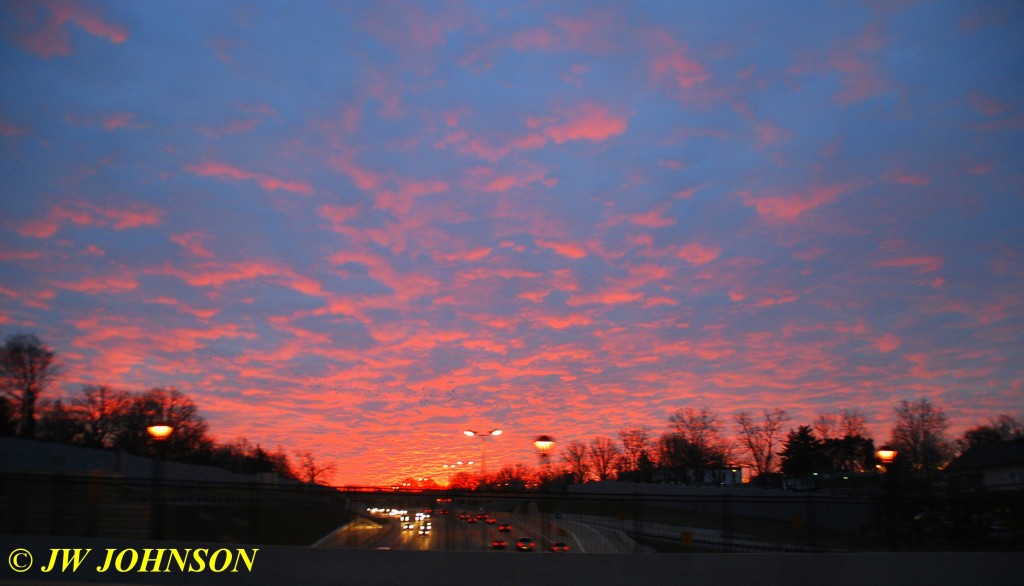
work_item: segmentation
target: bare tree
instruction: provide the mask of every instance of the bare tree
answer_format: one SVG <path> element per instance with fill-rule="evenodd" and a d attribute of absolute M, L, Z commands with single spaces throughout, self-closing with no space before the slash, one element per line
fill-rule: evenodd
<path fill-rule="evenodd" d="M 816 434 L 821 440 L 840 439 L 846 437 L 856 437 L 860 436 L 867 437 L 867 430 L 863 413 L 857 408 L 845 409 L 837 413 L 833 412 L 820 414 L 815 421 L 813 426 Z"/>
<path fill-rule="evenodd" d="M 903 399 L 895 409 L 896 420 L 892 429 L 891 443 L 898 453 L 898 457 L 909 465 L 912 469 L 930 474 L 947 461 L 952 456 L 952 445 L 946 435 L 949 423 L 945 413 L 925 397 L 917 401 L 911 402 Z"/>
<path fill-rule="evenodd" d="M 682 441 L 682 465 L 693 476 L 692 481 L 702 482 L 706 470 L 725 466 L 729 457 L 729 447 L 721 436 L 717 415 L 706 408 L 696 409 L 689 407 L 677 411 L 668 418 L 675 433 Z"/>
<path fill-rule="evenodd" d="M 36 425 L 36 407 L 39 397 L 53 381 L 59 373 L 55 353 L 47 347 L 35 336 L 30 334 L 18 333 L 7 338 L 4 345 L 0 349 L 0 388 L 12 401 L 16 415 L 18 436 L 34 438 Z"/>
<path fill-rule="evenodd" d="M 650 462 L 650 430 L 645 427 L 623 427 L 618 434 L 623 446 L 622 456 L 619 460 L 620 477 L 624 475 L 636 475 L 642 472 L 642 468 Z"/>
<path fill-rule="evenodd" d="M 784 410 L 777 408 L 771 411 L 763 410 L 763 419 L 758 422 L 745 412 L 738 413 L 735 417 L 741 442 L 750 455 L 750 461 L 757 476 L 761 476 L 773 472 L 776 467 L 775 454 L 775 444 L 779 437 L 782 424 L 789 419 Z"/>
<path fill-rule="evenodd" d="M 118 424 L 121 413 L 126 410 L 129 403 L 129 392 L 116 390 L 103 386 L 84 386 L 81 395 L 71 398 L 73 417 L 77 420 L 79 432 L 75 442 L 88 447 L 108 448 L 113 446 L 118 432 Z"/>
<path fill-rule="evenodd" d="M 589 449 L 589 459 L 591 468 L 599 480 L 607 480 L 611 478 L 620 454 L 612 439 L 605 437 L 597 437 L 592 440 Z"/>
<path fill-rule="evenodd" d="M 198 408 L 190 398 L 175 389 L 154 388 L 139 394 L 130 394 L 127 406 L 119 412 L 116 426 L 116 436 L 113 440 L 113 445 L 132 453 L 143 455 L 154 455 L 156 447 L 147 432 L 147 426 L 160 422 L 170 425 L 174 432 L 160 447 L 163 451 L 163 456 L 171 460 L 186 460 L 199 461 L 208 460 L 213 450 L 213 443 L 207 434 L 207 424 L 199 413 Z"/>
<path fill-rule="evenodd" d="M 586 481 L 589 475 L 588 452 L 586 444 L 578 440 L 573 440 L 567 444 L 563 450 L 562 456 L 568 467 L 574 483 L 582 483 Z"/>
<path fill-rule="evenodd" d="M 976 426 L 967 430 L 956 442 L 961 451 L 965 451 L 973 447 L 1009 441 L 1018 440 L 1024 437 L 1024 423 L 1007 414 L 1002 414 L 994 418 L 990 418 L 988 424 Z"/>
<path fill-rule="evenodd" d="M 310 451 L 300 451 L 296 453 L 298 460 L 297 464 L 299 479 L 307 483 L 322 484 L 326 481 L 328 476 L 332 475 L 336 471 L 336 466 L 333 462 L 322 465 Z"/>
<path fill-rule="evenodd" d="M 521 491 L 526 489 L 532 479 L 536 478 L 536 473 L 524 464 L 520 463 L 514 465 L 502 467 L 494 478 L 494 483 L 499 490 L 504 490 Z"/>

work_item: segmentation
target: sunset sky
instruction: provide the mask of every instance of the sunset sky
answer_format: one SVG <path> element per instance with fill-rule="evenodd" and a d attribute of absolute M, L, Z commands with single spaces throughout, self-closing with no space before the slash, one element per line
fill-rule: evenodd
<path fill-rule="evenodd" d="M 461 430 L 506 430 L 488 443 L 488 466 L 535 462 L 532 437 L 548 433 L 562 445 L 643 424 L 659 434 L 678 407 L 713 408 L 730 435 L 736 411 L 782 407 L 797 426 L 826 411 L 860 408 L 877 440 L 886 440 L 898 400 L 928 397 L 948 412 L 956 434 L 997 414 L 1024 415 L 1024 9 L 1020 2 L 298 2 L 0 2 L 0 335 L 32 332 L 56 351 L 65 371 L 51 398 L 97 383 L 132 390 L 174 386 L 194 399 L 220 442 L 243 437 L 270 449 L 309 450 L 338 466 L 334 483 L 378 484 L 416 475 L 444 479 L 443 464 L 479 458 L 480 444 Z"/>

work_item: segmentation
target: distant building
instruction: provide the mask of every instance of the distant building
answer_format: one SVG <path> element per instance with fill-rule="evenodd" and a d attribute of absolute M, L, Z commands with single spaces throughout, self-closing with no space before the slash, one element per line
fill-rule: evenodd
<path fill-rule="evenodd" d="M 962 492 L 1019 490 L 1024 489 L 1024 440 L 1015 440 L 973 447 L 951 462 L 945 469 L 950 488 Z"/>

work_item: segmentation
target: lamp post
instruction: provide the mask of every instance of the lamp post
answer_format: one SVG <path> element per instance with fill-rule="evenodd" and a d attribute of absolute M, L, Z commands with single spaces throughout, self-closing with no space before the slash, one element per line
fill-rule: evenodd
<path fill-rule="evenodd" d="M 547 484 L 550 480 L 550 456 L 549 452 L 551 448 L 555 443 L 554 439 L 546 435 L 540 435 L 534 439 L 534 445 L 537 450 L 539 458 L 542 464 L 542 474 L 543 476 L 540 490 L 546 492 L 548 488 Z M 547 507 L 548 503 L 544 502 L 544 506 L 541 510 L 545 544 L 550 543 L 550 521 L 548 517 Z M 544 500 L 547 500 L 545 495 Z"/>
<path fill-rule="evenodd" d="M 876 468 L 884 474 L 888 471 L 888 466 L 892 464 L 898 452 L 895 448 L 887 445 L 882 445 L 875 453 L 877 460 L 882 464 L 876 464 Z"/>
<path fill-rule="evenodd" d="M 480 461 L 481 477 L 481 483 L 484 482 L 484 478 L 486 473 L 485 456 L 485 440 L 487 437 L 500 435 L 504 432 L 500 429 L 496 429 L 485 432 L 479 432 L 472 430 L 464 430 L 464 435 L 471 437 L 477 437 L 481 439 L 481 457 Z"/>
<path fill-rule="evenodd" d="M 898 496 L 896 484 L 890 476 L 889 466 L 893 463 L 898 453 L 896 449 L 888 445 L 882 445 L 875 453 L 876 458 L 880 463 L 876 464 L 876 468 L 882 475 L 882 485 L 884 502 L 883 507 L 884 523 L 887 539 L 891 550 L 896 551 L 899 547 L 894 525 L 899 514 L 901 507 L 898 501 Z"/>
<path fill-rule="evenodd" d="M 545 435 L 539 435 L 533 442 L 538 452 L 539 459 L 544 467 L 545 473 L 550 472 L 550 449 L 555 444 L 555 440 L 549 436 Z"/>
<path fill-rule="evenodd" d="M 172 426 L 164 422 L 161 422 L 147 426 L 147 433 L 156 444 L 155 455 L 153 462 L 153 469 L 151 481 L 151 514 L 150 535 L 151 539 L 161 539 L 163 535 L 163 516 L 162 503 L 158 495 L 158 490 L 163 474 L 163 458 L 166 442 L 170 437 L 174 430 Z"/>

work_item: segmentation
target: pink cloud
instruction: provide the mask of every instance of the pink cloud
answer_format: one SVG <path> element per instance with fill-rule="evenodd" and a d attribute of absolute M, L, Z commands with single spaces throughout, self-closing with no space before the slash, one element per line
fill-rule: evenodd
<path fill-rule="evenodd" d="M 170 240 L 186 249 L 189 253 L 202 258 L 213 258 L 214 254 L 203 245 L 203 241 L 209 240 L 209 236 L 196 232 L 189 232 L 180 234 L 174 234 L 170 236 Z"/>
<path fill-rule="evenodd" d="M 121 230 L 159 224 L 163 217 L 163 210 L 142 203 L 132 203 L 122 207 L 103 208 L 99 206 L 83 202 L 67 202 L 53 207 L 44 219 L 27 222 L 17 229 L 19 234 L 40 238 L 47 238 L 55 234 L 66 221 L 77 225 L 103 227 L 109 226 L 115 230 Z"/>
<path fill-rule="evenodd" d="M 543 50 L 548 50 L 556 48 L 560 45 L 559 40 L 553 32 L 545 28 L 539 27 L 525 29 L 512 34 L 508 42 L 509 46 L 519 51 L 534 50 L 538 49 Z"/>
<path fill-rule="evenodd" d="M 443 262 L 453 263 L 476 262 L 488 257 L 492 252 L 493 249 L 489 247 L 478 247 L 454 253 L 446 253 L 436 252 L 432 253 L 432 257 L 436 260 Z"/>
<path fill-rule="evenodd" d="M 799 295 L 785 295 L 778 297 L 769 297 L 763 298 L 753 303 L 753 307 L 762 308 L 791 303 L 795 302 L 799 299 Z"/>
<path fill-rule="evenodd" d="M 492 171 L 485 167 L 476 168 L 469 170 L 467 178 L 463 181 L 463 185 L 472 189 L 478 189 L 487 193 L 500 193 L 515 188 L 525 188 L 534 183 L 539 182 L 548 187 L 552 187 L 557 184 L 557 179 L 547 177 L 547 170 L 537 165 L 524 165 L 512 172 L 500 175 L 496 177 L 491 177 Z"/>
<path fill-rule="evenodd" d="M 44 7 L 48 13 L 46 20 L 37 30 L 17 36 L 15 41 L 29 51 L 41 57 L 67 56 L 71 54 L 70 34 L 65 25 L 71 22 L 92 35 L 106 39 L 115 44 L 122 44 L 128 37 L 128 32 L 122 26 L 105 22 L 92 6 L 68 0 L 43 0 L 37 5 L 27 4 L 17 11 L 21 21 L 34 23 L 36 19 L 32 13 L 38 10 L 38 6 Z"/>
<path fill-rule="evenodd" d="M 27 130 L 24 128 L 4 120 L 0 120 L 0 136 L 11 137 L 19 136 L 27 134 Z"/>
<path fill-rule="evenodd" d="M 968 96 L 968 102 L 974 109 L 985 116 L 994 117 L 1002 114 L 1010 108 L 1010 104 L 997 101 L 976 91 L 971 91 Z"/>
<path fill-rule="evenodd" d="M 628 216 L 628 220 L 635 225 L 653 229 L 666 227 L 675 225 L 677 222 L 676 218 L 667 214 L 671 204 L 665 203 L 645 213 Z"/>
<path fill-rule="evenodd" d="M 264 189 L 268 191 L 282 190 L 311 196 L 315 191 L 306 181 L 286 181 L 262 174 L 244 170 L 228 164 L 215 162 L 206 162 L 196 165 L 186 166 L 185 170 L 200 176 L 211 176 L 241 181 L 254 180 Z"/>
<path fill-rule="evenodd" d="M 587 326 L 593 324 L 593 319 L 586 315 L 577 313 L 567 315 L 539 314 L 530 316 L 532 320 L 539 326 L 558 330 L 576 327 Z"/>
<path fill-rule="evenodd" d="M 611 114 L 610 110 L 606 107 L 590 103 L 582 104 L 575 112 L 570 114 L 565 122 L 546 127 L 543 132 L 557 144 L 573 140 L 589 140 L 595 142 L 600 142 L 623 133 L 628 125 L 625 118 Z"/>
<path fill-rule="evenodd" d="M 557 242 L 545 240 L 537 240 L 536 243 L 540 247 L 549 249 L 561 256 L 572 259 L 578 259 L 585 258 L 588 254 L 586 248 L 578 243 L 562 242 Z"/>
<path fill-rule="evenodd" d="M 354 162 L 352 154 L 331 156 L 328 163 L 331 168 L 346 174 L 350 176 L 358 189 L 365 191 L 376 189 L 382 183 L 382 177 L 378 174 L 363 168 L 359 166 Z"/>
<path fill-rule="evenodd" d="M 114 208 L 103 210 L 103 215 L 112 222 L 112 228 L 115 230 L 120 230 L 160 224 L 163 216 L 163 211 L 159 209 L 143 204 L 130 204 L 123 208 Z"/>
<path fill-rule="evenodd" d="M 841 104 L 847 104 L 862 101 L 881 94 L 886 90 L 886 83 L 877 71 L 875 67 L 859 57 L 851 54 L 836 54 L 828 61 L 831 67 L 842 74 L 841 78 L 843 89 L 834 95 L 832 99 Z"/>
<path fill-rule="evenodd" d="M 396 270 L 383 256 L 366 252 L 344 251 L 332 255 L 329 259 L 332 264 L 339 265 L 354 263 L 365 265 L 369 276 L 383 285 L 391 289 L 394 299 L 402 302 L 437 293 L 440 284 L 438 280 L 428 275 L 418 274 L 413 272 Z"/>
<path fill-rule="evenodd" d="M 789 140 L 793 133 L 783 129 L 772 123 L 768 122 L 754 126 L 757 138 L 757 145 L 760 147 L 782 144 Z"/>
<path fill-rule="evenodd" d="M 505 355 L 508 351 L 508 345 L 490 340 L 474 339 L 461 341 L 461 345 L 466 348 L 472 350 L 483 350 L 492 353 Z"/>
<path fill-rule="evenodd" d="M 918 273 L 924 273 L 933 272 L 941 269 L 944 263 L 943 257 L 937 256 L 918 256 L 914 257 L 903 257 L 885 260 L 876 261 L 875 265 L 881 267 L 908 268 L 912 268 L 916 269 Z"/>
<path fill-rule="evenodd" d="M 138 287 L 138 283 L 134 276 L 126 272 L 118 274 L 106 275 L 99 277 L 86 277 L 76 281 L 54 282 L 53 284 L 57 287 L 87 294 L 108 293 L 115 293 L 134 290 Z"/>
<path fill-rule="evenodd" d="M 220 309 L 215 308 L 205 309 L 197 309 L 184 304 L 177 300 L 170 297 L 157 297 L 148 301 L 152 303 L 174 307 L 180 312 L 186 314 L 202 319 L 209 319 L 220 313 Z"/>
<path fill-rule="evenodd" d="M 630 290 L 623 288 L 611 288 L 596 292 L 587 294 L 574 295 L 567 300 L 567 305 L 574 307 L 585 305 L 619 305 L 637 302 L 644 298 L 644 292 Z"/>
<path fill-rule="evenodd" d="M 500 159 L 515 151 L 540 149 L 550 142 L 558 144 L 574 141 L 582 141 L 601 142 L 624 133 L 629 126 L 626 117 L 612 113 L 609 107 L 592 103 L 584 103 L 560 116 L 528 117 L 525 121 L 526 126 L 533 131 L 514 138 L 504 140 L 502 144 L 496 146 L 490 141 L 478 138 L 472 138 L 465 130 L 449 134 L 442 140 L 434 144 L 435 148 L 444 148 L 451 146 L 459 153 L 493 161 Z"/>
<path fill-rule="evenodd" d="M 576 17 L 560 16 L 550 19 L 554 26 L 538 26 L 520 30 L 510 35 L 507 45 L 519 51 L 538 50 L 549 51 L 569 48 L 594 52 L 602 52 L 612 48 L 609 40 L 612 27 L 616 25 L 615 15 L 607 13 L 596 13 Z"/>
<path fill-rule="evenodd" d="M 203 127 L 198 130 L 209 137 L 219 137 L 227 135 L 247 132 L 255 128 L 260 124 L 260 120 L 256 118 L 251 118 L 247 119 L 234 119 L 230 121 L 225 125 L 218 128 L 212 129 Z"/>
<path fill-rule="evenodd" d="M 319 282 L 313 279 L 299 274 L 291 269 L 272 262 L 254 261 L 221 264 L 207 262 L 183 269 L 168 265 L 147 270 L 151 274 L 173 275 L 193 287 L 218 288 L 231 283 L 252 280 L 261 280 L 288 288 L 307 296 L 324 298 L 328 297 Z"/>
<path fill-rule="evenodd" d="M 428 180 L 424 181 L 410 180 L 398 180 L 398 190 L 385 190 L 376 195 L 376 208 L 402 214 L 408 213 L 414 205 L 416 199 L 424 196 L 438 194 L 448 191 L 450 187 L 448 183 L 442 181 Z"/>
<path fill-rule="evenodd" d="M 889 333 L 876 338 L 874 341 L 876 348 L 881 352 L 886 353 L 891 352 L 899 348 L 902 344 L 902 339 L 897 335 Z"/>
<path fill-rule="evenodd" d="M 133 124 L 134 115 L 130 113 L 123 113 L 110 116 L 100 121 L 103 128 L 109 131 L 125 128 L 131 128 L 138 127 Z"/>
<path fill-rule="evenodd" d="M 319 207 L 317 211 L 320 216 L 330 221 L 335 227 L 339 227 L 349 220 L 358 215 L 360 209 L 356 206 L 341 206 L 326 204 Z"/>
<path fill-rule="evenodd" d="M 669 52 L 656 57 L 651 66 L 650 75 L 655 82 L 666 82 L 671 86 L 680 90 L 687 90 L 710 79 L 710 75 L 705 69 L 701 63 L 689 57 L 685 48 L 675 48 Z"/>
<path fill-rule="evenodd" d="M 966 173 L 973 175 L 988 175 L 994 172 L 995 169 L 995 165 L 991 163 L 979 163 L 968 168 Z"/>
<path fill-rule="evenodd" d="M 678 257 L 693 265 L 704 265 L 718 258 L 721 252 L 721 247 L 714 245 L 704 245 L 696 242 L 692 242 L 681 247 L 677 254 Z"/>
<path fill-rule="evenodd" d="M 675 192 L 674 197 L 681 199 L 688 199 L 692 197 L 697 191 L 698 187 L 693 187 L 685 189 Z"/>
<path fill-rule="evenodd" d="M 840 196 L 856 188 L 855 184 L 843 184 L 839 185 L 819 186 L 810 188 L 806 192 L 783 196 L 754 197 L 747 194 L 741 194 L 744 200 L 744 205 L 755 208 L 762 217 L 774 221 L 793 221 L 803 214 L 818 207 L 834 201 Z"/>
<path fill-rule="evenodd" d="M 929 185 L 931 181 L 929 177 L 921 175 L 906 173 L 899 170 L 892 170 L 884 174 L 883 178 L 886 182 L 891 183 L 921 187 Z"/>

